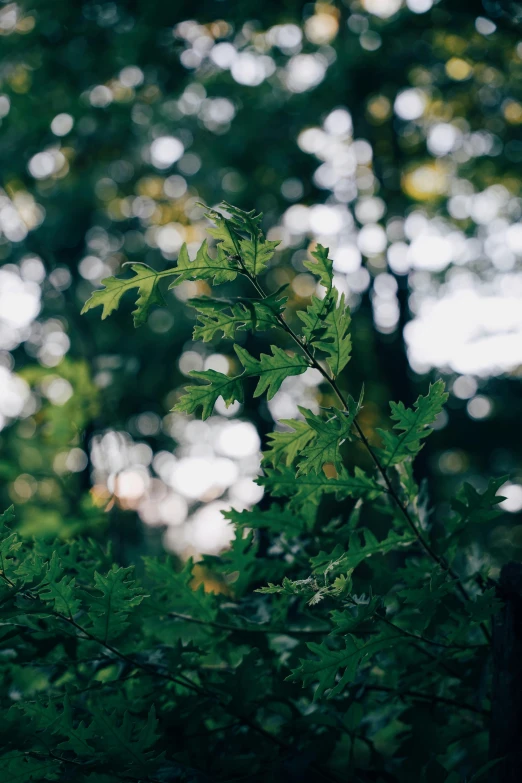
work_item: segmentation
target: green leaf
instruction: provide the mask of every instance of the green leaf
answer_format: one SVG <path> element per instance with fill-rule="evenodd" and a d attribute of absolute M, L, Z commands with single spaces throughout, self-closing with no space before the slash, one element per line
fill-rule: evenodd
<path fill-rule="evenodd" d="M 259 376 L 259 381 L 254 392 L 253 396 L 258 397 L 266 391 L 268 400 L 272 399 L 286 378 L 304 373 L 309 367 L 308 363 L 302 356 L 288 354 L 282 349 L 276 346 L 271 346 L 272 355 L 266 354 L 261 354 L 259 359 L 255 359 L 242 347 L 235 345 L 235 351 L 244 368 L 241 378 Z"/>
<path fill-rule="evenodd" d="M 304 310 L 298 310 L 296 314 L 303 323 L 302 332 L 302 336 L 306 343 L 312 343 L 317 331 L 324 328 L 324 321 L 329 311 L 336 307 L 336 295 L 328 294 L 322 299 L 313 294 L 310 305 Z"/>
<path fill-rule="evenodd" d="M 62 568 L 56 552 L 54 552 L 49 562 L 44 581 L 38 589 L 38 594 L 42 601 L 52 604 L 54 610 L 71 618 L 78 612 L 81 606 L 81 601 L 75 596 L 76 586 L 76 582 L 75 578 L 65 574 Z"/>
<path fill-rule="evenodd" d="M 309 605 L 316 605 L 330 593 L 338 593 L 337 589 L 329 585 L 320 586 L 314 577 L 308 577 L 307 579 L 293 580 L 285 577 L 280 585 L 271 583 L 255 591 L 262 594 L 277 594 L 289 596 L 297 596 L 306 599 Z"/>
<path fill-rule="evenodd" d="M 255 507 L 250 510 L 244 510 L 240 512 L 232 509 L 228 511 L 223 512 L 224 517 L 241 528 L 266 529 L 274 533 L 283 533 L 289 536 L 296 536 L 308 530 L 310 526 L 309 519 L 304 515 L 296 513 L 272 504 L 269 509 L 263 510 Z"/>
<path fill-rule="evenodd" d="M 415 535 L 410 531 L 406 531 L 401 535 L 391 529 L 387 537 L 380 542 L 370 530 L 363 528 L 352 533 L 347 551 L 341 544 L 337 544 L 331 553 L 322 552 L 310 559 L 315 573 L 324 574 L 331 571 L 335 572 L 353 570 L 364 560 L 376 554 L 382 554 L 411 545 L 417 540 Z"/>
<path fill-rule="evenodd" d="M 0 571 L 6 575 L 9 568 L 16 564 L 16 556 L 23 544 L 24 543 L 20 541 L 17 532 L 11 533 L 0 541 Z"/>
<path fill-rule="evenodd" d="M 237 276 L 239 269 L 236 261 L 232 260 L 226 253 L 222 245 L 217 246 L 217 258 L 213 259 L 208 253 L 207 241 L 205 240 L 199 249 L 194 260 L 190 261 L 186 244 L 182 244 L 177 261 L 177 265 L 174 269 L 169 270 L 169 274 L 177 274 L 176 279 L 169 285 L 169 290 L 188 280 L 209 280 L 217 284 L 233 281 Z"/>
<path fill-rule="evenodd" d="M 14 521 L 15 515 L 13 506 L 12 505 L 0 515 L 0 570 L 5 576 L 8 568 L 16 564 L 16 560 L 17 554 L 23 545 L 16 532 L 11 532 L 9 528 L 9 524 Z"/>
<path fill-rule="evenodd" d="M 294 681 L 302 681 L 304 687 L 313 683 L 318 683 L 314 695 L 314 700 L 318 699 L 330 688 L 329 698 L 342 692 L 346 685 L 353 681 L 361 664 L 365 659 L 406 640 L 405 636 L 392 635 L 382 636 L 365 643 L 355 639 L 351 634 L 345 637 L 345 648 L 340 650 L 332 650 L 324 643 L 308 643 L 307 647 L 317 658 L 300 661 L 300 666 L 286 679 Z M 338 681 L 337 676 L 339 671 L 344 671 Z"/>
<path fill-rule="evenodd" d="M 333 263 L 328 257 L 328 249 L 318 244 L 316 250 L 311 253 L 316 261 L 305 261 L 304 266 L 315 275 L 319 276 L 321 284 L 327 289 L 324 298 L 313 295 L 309 306 L 306 311 L 298 311 L 297 315 L 303 323 L 302 335 L 307 343 L 314 343 L 318 331 L 324 331 L 325 321 L 329 314 L 337 307 L 337 291 L 333 289 Z"/>
<path fill-rule="evenodd" d="M 448 397 L 443 380 L 439 380 L 435 383 L 430 385 L 428 396 L 419 396 L 413 408 L 406 408 L 402 402 L 390 402 L 392 420 L 396 422 L 393 428 L 403 434 L 399 435 L 388 431 L 378 430 L 383 440 L 384 445 L 382 451 L 387 466 L 397 464 L 408 458 L 414 457 L 423 448 L 422 440 L 431 434 L 430 426 L 441 412 Z"/>
<path fill-rule="evenodd" d="M 309 442 L 314 436 L 314 432 L 306 421 L 291 419 L 282 419 L 277 423 L 293 428 L 289 430 L 277 431 L 268 434 L 267 436 L 270 441 L 267 449 L 263 454 L 263 462 L 267 465 L 271 464 L 274 468 L 280 465 L 290 466 L 296 458 L 305 448 Z"/>
<path fill-rule="evenodd" d="M 63 750 L 70 750 L 79 755 L 93 756 L 94 749 L 90 742 L 91 734 L 83 721 L 78 722 L 74 718 L 69 696 L 65 696 L 62 706 L 51 698 L 45 703 L 38 699 L 34 701 L 23 701 L 16 705 L 16 709 L 21 711 L 31 722 L 36 730 L 53 735 L 59 735 L 67 738 L 58 745 Z"/>
<path fill-rule="evenodd" d="M 35 730 L 40 731 L 47 731 L 52 734 L 60 730 L 62 716 L 58 708 L 58 704 L 52 699 L 45 700 L 37 699 L 33 701 L 25 700 L 13 706 L 13 710 L 22 712 L 24 717 L 31 721 Z"/>
<path fill-rule="evenodd" d="M 144 557 L 145 569 L 148 578 L 154 586 L 154 601 L 165 607 L 165 612 L 174 611 L 205 621 L 214 621 L 218 611 L 215 594 L 205 592 L 204 586 L 200 585 L 197 589 L 193 589 L 193 571 L 194 565 L 191 559 L 187 561 L 181 571 L 175 571 L 173 558 L 162 558 Z"/>
<path fill-rule="evenodd" d="M 217 241 L 222 243 L 227 253 L 239 255 L 246 270 L 252 277 L 256 277 L 265 269 L 268 262 L 273 256 L 279 241 L 269 241 L 264 238 L 261 226 L 263 214 L 253 211 L 244 211 L 224 201 L 222 205 L 228 214 L 228 218 L 211 209 L 208 215 L 216 224 L 216 228 L 208 230 Z M 248 239 L 242 235 L 247 234 Z"/>
<path fill-rule="evenodd" d="M 366 475 L 359 467 L 355 467 L 353 477 L 343 468 L 337 478 L 328 479 L 324 474 L 320 475 L 310 474 L 306 476 L 301 476 L 296 480 L 294 471 L 287 468 L 278 471 L 266 469 L 266 475 L 257 479 L 257 483 L 268 488 L 273 497 L 290 497 L 290 508 L 295 509 L 310 503 L 317 506 L 323 494 L 332 492 L 339 501 L 349 497 L 364 498 L 368 500 L 374 500 L 386 490 L 374 479 Z"/>
<path fill-rule="evenodd" d="M 257 557 L 258 544 L 254 540 L 254 531 L 245 534 L 244 528 L 237 528 L 229 549 L 222 553 L 220 557 L 206 556 L 203 560 L 204 565 L 209 565 L 210 571 L 220 573 L 234 578 L 227 578 L 227 582 L 230 586 L 236 598 L 242 597 L 255 577 L 255 571 L 260 562 Z"/>
<path fill-rule="evenodd" d="M 259 361 L 253 357 L 244 349 L 239 346 L 234 346 L 237 355 L 244 367 L 244 371 L 240 376 L 230 377 L 213 370 L 191 372 L 190 376 L 206 381 L 207 385 L 185 387 L 186 393 L 172 410 L 193 413 L 200 407 L 202 408 L 202 418 L 206 419 L 212 414 L 215 403 L 221 395 L 227 407 L 235 401 L 243 402 L 243 389 L 241 381 L 245 378 L 252 377 L 260 377 L 254 393 L 254 397 L 260 396 L 266 390 L 268 399 L 273 397 L 286 377 L 303 373 L 308 367 L 306 360 L 298 356 L 291 356 L 277 346 L 272 346 L 272 355 L 261 354 Z"/>
<path fill-rule="evenodd" d="M 327 311 L 323 321 L 324 329 L 321 333 L 319 339 L 313 338 L 312 345 L 328 354 L 327 363 L 334 378 L 341 372 L 350 360 L 352 343 L 349 331 L 351 323 L 351 317 L 349 309 L 345 304 L 345 297 L 342 293 L 337 305 Z"/>
<path fill-rule="evenodd" d="M 255 235 L 254 232 L 249 239 L 244 239 L 240 241 L 240 250 L 243 263 L 248 272 L 254 277 L 258 276 L 261 272 L 265 270 L 267 264 L 273 256 L 276 248 L 280 244 L 280 240 L 271 241 L 265 239 L 259 234 Z"/>
<path fill-rule="evenodd" d="M 62 764 L 56 759 L 39 758 L 13 751 L 0 756 L 0 778 L 3 783 L 25 783 L 31 781 L 34 783 L 39 783 L 44 780 L 56 780 L 62 776 L 63 768 Z"/>
<path fill-rule="evenodd" d="M 313 434 L 313 438 L 306 446 L 305 456 L 299 461 L 298 466 L 297 476 L 306 475 L 312 472 L 322 474 L 324 464 L 332 463 L 338 473 L 342 470 L 343 466 L 339 449 L 344 441 L 352 439 L 352 430 L 353 422 L 360 409 L 360 404 L 355 402 L 352 397 L 348 397 L 348 403 L 349 413 L 333 408 L 325 409 L 324 412 L 328 418 L 324 419 L 307 409 L 300 407 L 299 409 Z"/>
<path fill-rule="evenodd" d="M 372 596 L 367 603 L 359 603 L 355 606 L 351 607 L 346 607 L 342 610 L 335 609 L 329 614 L 335 626 L 333 633 L 344 635 L 351 633 L 357 630 L 363 625 L 373 620 L 381 603 L 381 599 L 377 597 Z"/>
<path fill-rule="evenodd" d="M 338 292 L 333 286 L 333 263 L 328 257 L 328 249 L 318 244 L 312 255 L 316 261 L 308 261 L 304 264 L 307 269 L 319 277 L 321 284 L 327 289 L 323 300 L 314 295 L 306 311 L 301 311 L 296 314 L 304 324 L 302 334 L 306 342 L 327 354 L 327 363 L 334 378 L 342 371 L 350 359 L 351 355 L 351 338 L 349 332 L 351 321 L 350 311 L 345 302 L 344 294 L 339 298 Z"/>
<path fill-rule="evenodd" d="M 214 370 L 192 371 L 189 376 L 208 382 L 204 385 L 185 387 L 186 394 L 182 396 L 173 409 L 174 411 L 185 412 L 191 414 L 196 412 L 200 406 L 202 410 L 202 420 L 207 418 L 212 414 L 217 398 L 222 397 L 227 407 L 236 401 L 243 402 L 243 388 L 239 377 L 230 377 Z"/>
<path fill-rule="evenodd" d="M 122 295 L 134 288 L 138 288 L 139 295 L 136 301 L 136 308 L 133 312 L 134 318 L 134 323 L 136 327 L 143 325 L 146 321 L 150 308 L 154 305 L 165 305 L 164 299 L 159 289 L 159 280 L 166 274 L 157 272 L 143 263 L 132 263 L 131 268 L 135 273 L 134 277 L 125 279 L 112 276 L 101 281 L 105 288 L 94 291 L 82 308 L 82 314 L 95 307 L 102 306 L 102 321 L 118 308 Z"/>
<path fill-rule="evenodd" d="M 465 483 L 458 492 L 456 497 L 451 501 L 451 508 L 459 514 L 458 527 L 472 523 L 475 524 L 483 524 L 496 518 L 502 514 L 501 510 L 495 507 L 506 498 L 497 494 L 499 488 L 506 482 L 507 476 L 490 479 L 487 489 L 482 493 L 478 492 L 471 484 Z"/>
<path fill-rule="evenodd" d="M 17 576 L 21 577 L 23 581 L 28 582 L 32 581 L 33 579 L 43 577 L 47 564 L 43 556 L 32 548 L 29 552 L 25 553 L 21 561 L 17 566 L 15 572 Z"/>
<path fill-rule="evenodd" d="M 501 610 L 504 605 L 502 599 L 498 596 L 496 588 L 490 588 L 485 590 L 482 594 L 475 596 L 473 600 L 467 602 L 463 607 L 470 618 L 471 622 L 478 624 L 490 621 L 493 615 L 497 614 Z M 462 622 L 462 616 L 458 619 Z"/>
<path fill-rule="evenodd" d="M 224 254 L 228 256 L 234 256 L 239 255 L 239 238 L 234 227 L 234 219 L 228 219 L 216 210 L 205 207 L 206 211 L 205 216 L 214 222 L 214 226 L 207 228 L 207 233 L 214 238 L 221 248 Z"/>
<path fill-rule="evenodd" d="M 94 571 L 94 585 L 96 592 L 87 596 L 87 611 L 91 624 L 87 629 L 105 643 L 115 640 L 127 628 L 129 624 L 127 619 L 132 610 L 142 602 L 145 596 L 143 589 L 135 586 L 135 582 L 131 577 L 134 571 L 134 566 L 119 567 L 114 563 L 111 570 L 104 576 Z"/>
<path fill-rule="evenodd" d="M 98 734 L 101 740 L 101 746 L 104 754 L 113 760 L 123 763 L 124 767 L 141 769 L 146 772 L 155 755 L 150 750 L 157 741 L 158 737 L 157 730 L 158 723 L 155 713 L 154 704 L 150 708 L 146 722 L 140 723 L 126 711 L 123 715 L 121 724 L 117 709 L 110 713 L 94 703 L 89 707 L 94 720 L 89 727 L 90 732 Z"/>
<path fill-rule="evenodd" d="M 308 260 L 304 262 L 304 267 L 314 275 L 318 276 L 322 285 L 329 290 L 331 290 L 333 278 L 333 261 L 328 258 L 329 248 L 326 248 L 320 244 L 317 244 L 315 250 L 310 253 L 316 261 Z"/>
<path fill-rule="evenodd" d="M 216 337 L 219 332 L 223 332 L 223 336 L 233 340 L 236 330 L 263 331 L 279 326 L 277 317 L 283 310 L 288 297 L 280 297 L 280 291 L 264 300 L 242 298 L 237 300 L 218 299 L 207 297 L 194 298 L 188 301 L 198 312 L 198 319 L 199 323 L 195 326 L 193 334 L 194 339 L 207 342 Z"/>
<path fill-rule="evenodd" d="M 15 517 L 15 513 L 14 506 L 10 505 L 0 516 L 0 528 L 7 527 L 10 523 L 14 521 Z"/>

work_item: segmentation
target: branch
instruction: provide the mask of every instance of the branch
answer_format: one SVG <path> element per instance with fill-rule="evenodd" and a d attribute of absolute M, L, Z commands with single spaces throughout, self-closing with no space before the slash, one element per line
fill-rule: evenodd
<path fill-rule="evenodd" d="M 479 708 L 472 705 L 462 703 L 454 699 L 416 691 L 396 689 L 387 686 L 371 685 L 366 685 L 365 690 L 370 691 L 374 691 L 394 694 L 400 697 L 404 696 L 414 699 L 425 700 L 434 702 L 444 704 L 485 716 L 490 717 L 492 711 Z"/>
<path fill-rule="evenodd" d="M 321 635 L 330 633 L 331 628 L 318 629 L 314 630 L 310 629 L 302 629 L 263 627 L 253 627 L 251 628 L 224 624 L 211 621 L 203 620 L 179 613 L 169 611 L 168 616 L 180 619 L 203 626 L 207 626 L 226 631 L 244 633 L 257 633 L 271 635 L 271 634 L 280 635 L 296 636 Z"/>
<path fill-rule="evenodd" d="M 386 485 L 389 494 L 401 512 L 420 545 L 430 557 L 434 561 L 456 581 L 457 588 L 466 601 L 471 599 L 459 576 L 447 562 L 444 557 L 437 554 L 418 529 L 407 508 L 400 499 L 393 486 L 386 469 L 382 464 L 355 417 L 353 424 L 361 442 L 367 450 Z M 312 365 L 323 377 L 335 393 L 342 405 L 345 412 L 349 411 L 348 403 L 337 383 L 315 358 L 308 348 L 288 324 L 281 315 L 276 315 L 277 320 L 282 328 L 286 331 L 310 361 Z M 263 299 L 267 299 L 267 294 L 254 277 L 248 273 L 240 257 L 239 256 L 243 272 L 248 278 L 256 290 Z M 485 624 L 481 623 L 480 627 L 488 643 L 491 643 L 491 635 Z"/>

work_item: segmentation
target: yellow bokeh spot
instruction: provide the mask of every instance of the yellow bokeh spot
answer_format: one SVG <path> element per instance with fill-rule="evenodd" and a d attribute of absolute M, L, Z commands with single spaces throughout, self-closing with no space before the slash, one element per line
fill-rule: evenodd
<path fill-rule="evenodd" d="M 463 54 L 466 50 L 468 45 L 467 41 L 459 36 L 453 35 L 446 35 L 444 38 L 444 44 L 447 51 L 452 53 L 456 55 Z"/>
<path fill-rule="evenodd" d="M 149 177 L 144 177 L 139 180 L 136 187 L 136 192 L 141 196 L 147 196 L 153 199 L 161 198 L 164 194 L 163 192 L 164 178 L 157 176 L 147 176 Z"/>
<path fill-rule="evenodd" d="M 228 22 L 221 20 L 217 20 L 206 26 L 212 36 L 217 39 L 218 38 L 224 38 L 228 36 L 232 31 L 232 29 Z"/>
<path fill-rule="evenodd" d="M 458 81 L 462 81 L 470 77 L 473 71 L 472 66 L 465 60 L 455 57 L 453 57 L 447 61 L 445 68 L 447 75 L 452 79 Z"/>
<path fill-rule="evenodd" d="M 114 198 L 107 205 L 106 210 L 111 220 L 116 221 L 120 221 L 126 219 L 128 216 L 124 210 L 124 199 Z"/>
<path fill-rule="evenodd" d="M 367 105 L 367 111 L 374 122 L 379 123 L 383 122 L 389 118 L 391 114 L 391 102 L 384 95 L 379 95 L 371 98 Z"/>
<path fill-rule="evenodd" d="M 97 484 L 91 488 L 90 493 L 93 504 L 96 507 L 105 507 L 111 498 L 111 494 L 105 485 Z"/>
<path fill-rule="evenodd" d="M 130 87 L 125 86 L 121 84 L 118 80 L 111 80 L 108 85 L 109 88 L 113 94 L 113 98 L 116 102 L 123 103 L 132 101 L 135 95 L 135 91 Z"/>
<path fill-rule="evenodd" d="M 519 102 L 511 100 L 507 100 L 502 107 L 504 116 L 507 122 L 511 124 L 522 124 L 522 106 Z"/>
<path fill-rule="evenodd" d="M 322 3 L 317 3 L 317 12 L 306 20 L 305 25 L 305 35 L 310 42 L 316 45 L 321 45 L 330 43 L 336 37 L 339 27 L 337 16 L 332 12 L 332 8 Z"/>
<path fill-rule="evenodd" d="M 424 164 L 411 170 L 403 175 L 402 180 L 402 186 L 403 192 L 411 198 L 420 201 L 426 201 L 438 198 L 446 192 L 448 184 L 448 173 L 444 166 L 438 162 Z"/>
<path fill-rule="evenodd" d="M 24 67 L 20 66 L 15 68 L 9 76 L 8 81 L 13 91 L 19 94 L 23 94 L 29 91 L 31 85 L 32 79 L 30 72 Z"/>
<path fill-rule="evenodd" d="M 29 33 L 34 29 L 35 25 L 35 18 L 32 16 L 28 16 L 21 19 L 17 22 L 16 28 L 16 32 L 23 34 Z"/>

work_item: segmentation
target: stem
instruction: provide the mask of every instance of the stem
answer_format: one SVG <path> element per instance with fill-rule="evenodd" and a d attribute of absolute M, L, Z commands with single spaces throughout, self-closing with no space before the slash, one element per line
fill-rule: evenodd
<path fill-rule="evenodd" d="M 431 645 L 445 649 L 457 649 L 465 651 L 476 649 L 483 649 L 489 646 L 483 644 L 463 645 L 439 642 L 428 638 L 420 634 L 416 634 L 407 630 L 396 624 L 383 615 L 376 613 L 374 616 L 379 620 L 403 635 L 413 639 L 418 642 L 422 642 Z M 350 598 L 351 604 L 353 606 L 358 606 L 357 602 Z"/>
<path fill-rule="evenodd" d="M 402 690 L 384 686 L 374 685 L 368 685 L 364 687 L 368 691 L 373 691 L 396 694 L 400 697 L 405 696 L 416 699 L 426 700 L 448 705 L 489 717 L 491 713 L 489 710 L 482 709 L 468 704 L 464 704 L 456 700 L 450 698 L 409 690 Z"/>
<path fill-rule="evenodd" d="M 184 614 L 173 612 L 168 612 L 169 616 L 200 625 L 207 626 L 226 631 L 244 633 L 257 633 L 264 634 L 287 635 L 299 636 L 318 635 L 328 634 L 331 629 L 327 628 L 314 630 L 302 629 L 291 629 L 264 627 L 255 627 L 249 628 L 218 623 L 211 621 L 201 620 Z"/>
<path fill-rule="evenodd" d="M 430 558 L 455 580 L 457 588 L 466 601 L 471 600 L 468 592 L 464 586 L 459 576 L 443 557 L 437 554 L 419 530 L 411 516 L 407 507 L 402 502 L 395 490 L 385 468 L 381 462 L 359 424 L 355 418 L 353 423 L 360 440 L 370 455 L 386 486 L 389 494 L 401 512 L 417 540 Z M 330 377 L 328 373 L 315 358 L 308 348 L 288 324 L 281 315 L 277 314 L 276 318 L 280 325 L 290 336 L 308 358 L 311 364 L 323 377 L 335 393 L 347 413 L 349 409 L 347 401 L 334 378 Z M 241 266 L 243 271 L 261 297 L 266 300 L 267 295 L 254 277 L 249 274 L 239 256 Z M 491 643 L 491 635 L 485 624 L 481 622 L 480 627 L 488 643 Z"/>
<path fill-rule="evenodd" d="M 421 635 L 416 634 L 406 630 L 381 615 L 377 614 L 376 617 L 390 627 L 406 636 L 416 640 L 445 649 L 457 649 L 465 651 L 476 649 L 483 649 L 490 646 L 488 645 L 480 644 L 470 645 L 448 644 L 429 639 Z"/>

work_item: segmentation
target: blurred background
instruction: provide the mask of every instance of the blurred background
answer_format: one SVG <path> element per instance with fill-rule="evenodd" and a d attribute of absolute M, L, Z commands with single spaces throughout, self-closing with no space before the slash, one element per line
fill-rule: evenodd
<path fill-rule="evenodd" d="M 223 550 L 233 534 L 220 511 L 264 502 L 256 479 L 264 436 L 279 419 L 296 416 L 299 403 L 315 408 L 330 401 L 315 372 L 288 379 L 271 403 L 249 400 L 244 407 L 219 405 L 206 423 L 170 411 L 193 369 L 235 370 L 231 341 L 192 342 L 194 313 L 186 303 L 192 295 L 213 294 L 207 283 L 184 283 L 166 294 L 168 308 L 152 312 L 146 325 L 134 331 L 131 318 L 132 298 L 103 323 L 98 309 L 80 317 L 81 306 L 104 277 L 122 272 L 125 261 L 143 261 L 159 270 L 173 264 L 184 240 L 194 254 L 208 226 L 198 202 L 215 205 L 222 200 L 262 211 L 269 238 L 282 240 L 264 284 L 272 290 L 288 283 L 289 309 L 304 307 L 316 284 L 302 265 L 315 239 L 330 247 L 338 288 L 346 293 L 354 314 L 354 358 L 343 375 L 343 385 L 355 396 L 364 380 L 366 392 L 363 425 L 369 434 L 386 420 L 389 398 L 411 404 L 433 378 L 443 376 L 452 395 L 418 466 L 441 521 L 448 512 L 448 499 L 464 479 L 481 488 L 490 475 L 510 475 L 503 490 L 505 517 L 484 542 L 491 558 L 522 557 L 522 192 L 522 6 L 509 0 L 353 0 L 301 3 L 288 0 L 230 3 L 215 0 L 90 2 L 53 0 L 14 3 L 0 3 L 0 489 L 2 506 L 13 503 L 25 533 L 111 535 L 120 560 L 165 547 L 183 557 Z M 266 351 L 269 334 L 249 338 L 249 351 Z M 227 293 L 246 293 L 241 281 L 227 285 Z"/>

